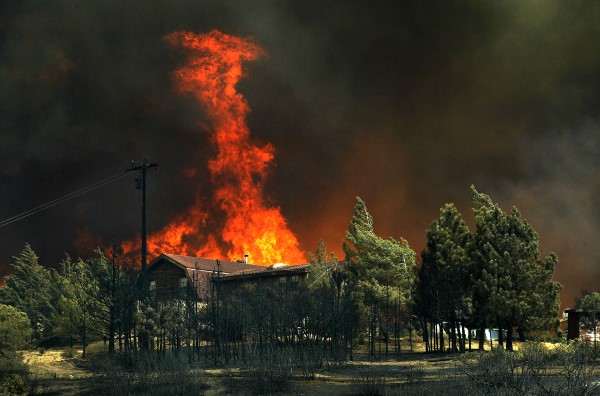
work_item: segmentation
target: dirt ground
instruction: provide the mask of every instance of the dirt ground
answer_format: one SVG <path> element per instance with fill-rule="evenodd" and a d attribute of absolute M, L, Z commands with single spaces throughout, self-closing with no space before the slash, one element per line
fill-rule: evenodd
<path fill-rule="evenodd" d="M 27 351 L 23 352 L 23 360 L 29 367 L 31 380 L 33 388 L 33 392 L 40 394 L 78 395 L 89 386 L 90 373 L 82 367 L 79 363 L 82 350 L 75 350 L 74 352 L 76 357 L 70 358 L 65 356 L 69 354 L 67 348 L 62 348 L 58 349 L 37 351 Z"/>
<path fill-rule="evenodd" d="M 360 388 L 370 382 L 375 382 L 384 378 L 390 394 L 437 394 L 436 388 L 439 387 L 440 393 L 448 391 L 448 384 L 457 379 L 464 379 L 457 365 L 458 355 L 439 355 L 423 353 L 423 345 L 415 344 L 412 353 L 406 351 L 398 358 L 382 356 L 379 360 L 372 360 L 359 351 L 352 362 L 327 365 L 314 371 L 314 378 L 306 379 L 298 372 L 294 372 L 292 385 L 279 394 L 304 395 L 354 395 L 363 393 Z M 81 349 L 70 350 L 66 348 L 58 348 L 41 351 L 23 351 L 24 361 L 29 365 L 33 390 L 36 394 L 55 395 L 69 395 L 94 394 L 94 377 L 89 369 L 92 357 L 81 359 Z M 240 367 L 220 368 L 204 367 L 202 371 L 208 386 L 202 393 L 208 396 L 232 394 L 248 394 L 244 369 Z M 94 349 L 101 350 L 103 346 L 99 345 Z"/>

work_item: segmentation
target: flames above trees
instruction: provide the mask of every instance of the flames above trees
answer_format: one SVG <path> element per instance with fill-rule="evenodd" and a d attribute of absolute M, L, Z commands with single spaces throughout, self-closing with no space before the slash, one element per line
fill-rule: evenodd
<path fill-rule="evenodd" d="M 236 91 L 236 84 L 244 75 L 243 62 L 255 60 L 264 54 L 263 50 L 249 39 L 233 37 L 216 31 L 205 34 L 176 32 L 165 37 L 169 43 L 184 50 L 188 63 L 174 72 L 174 80 L 179 93 L 192 95 L 206 112 L 210 129 L 210 139 L 217 155 L 207 162 L 215 192 L 209 205 L 202 201 L 199 194 L 192 207 L 172 220 L 169 225 L 148 238 L 148 250 L 150 254 L 156 256 L 164 252 L 217 258 L 240 259 L 247 253 L 253 263 L 266 265 L 278 262 L 298 263 L 307 261 L 304 254 L 300 249 L 297 238 L 289 228 L 278 207 L 269 207 L 264 198 L 264 186 L 270 162 L 274 157 L 274 147 L 270 144 L 260 146 L 252 141 L 246 119 L 250 107 L 241 94 Z M 206 220 L 217 209 L 225 213 L 225 219 L 219 234 L 205 229 Z M 140 243 L 128 243 L 125 250 L 134 250 Z"/>

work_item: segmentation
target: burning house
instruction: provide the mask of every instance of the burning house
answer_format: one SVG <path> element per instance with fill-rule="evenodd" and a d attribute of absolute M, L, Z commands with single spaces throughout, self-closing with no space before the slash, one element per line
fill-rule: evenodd
<path fill-rule="evenodd" d="M 219 273 L 224 276 L 245 271 L 259 271 L 265 268 L 250 264 L 243 260 L 235 262 L 170 254 L 162 254 L 149 264 L 147 271 L 150 291 L 158 301 L 163 301 L 185 296 L 189 287 L 195 287 L 198 298 L 202 301 L 206 298 L 209 287 L 209 280 L 214 274 Z"/>
<path fill-rule="evenodd" d="M 269 267 L 261 267 L 258 269 L 250 269 L 246 268 L 241 271 L 223 275 L 219 280 L 225 290 L 233 290 L 239 288 L 244 284 L 249 283 L 254 283 L 261 286 L 273 286 L 279 284 L 299 284 L 305 281 L 308 276 L 310 264 L 293 265 L 293 266 L 281 263 L 277 263 Z"/>
<path fill-rule="evenodd" d="M 195 288 L 195 293 L 200 301 L 206 300 L 210 287 L 210 279 L 217 279 L 225 290 L 234 290 L 247 283 L 253 283 L 263 286 L 270 286 L 282 284 L 302 283 L 308 276 L 309 264 L 289 265 L 280 263 L 267 267 L 250 264 L 245 260 L 240 260 L 235 262 L 170 254 L 162 254 L 149 264 L 147 271 L 150 291 L 158 301 L 166 301 L 186 296 L 190 287 Z"/>

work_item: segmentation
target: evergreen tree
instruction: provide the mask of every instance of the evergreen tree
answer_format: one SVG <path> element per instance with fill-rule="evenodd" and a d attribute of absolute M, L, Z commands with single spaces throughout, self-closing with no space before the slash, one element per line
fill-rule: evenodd
<path fill-rule="evenodd" d="M 600 292 L 593 292 L 586 294 L 580 303 L 579 308 L 580 309 L 588 313 L 582 319 L 583 324 L 587 327 L 594 330 L 597 326 L 600 313 Z"/>
<path fill-rule="evenodd" d="M 83 343 L 83 357 L 85 357 L 87 345 L 92 338 L 102 331 L 103 327 L 102 318 L 106 316 L 106 310 L 97 300 L 101 292 L 98 280 L 92 269 L 92 261 L 85 261 L 80 258 L 73 263 L 68 256 L 62 263 L 61 283 L 61 294 L 59 302 L 60 311 L 55 317 L 58 331 L 62 334 L 71 337 L 76 337 Z"/>
<path fill-rule="evenodd" d="M 417 292 L 419 302 L 422 306 L 421 312 L 425 317 L 440 323 L 444 321 L 448 322 L 451 336 L 452 350 L 457 351 L 457 337 L 460 348 L 464 349 L 463 328 L 466 320 L 470 317 L 472 288 L 470 279 L 471 263 L 468 253 L 468 247 L 471 237 L 468 227 L 453 204 L 446 204 L 441 210 L 439 219 L 435 220 L 427 231 L 427 244 L 426 249 L 423 253 Z"/>
<path fill-rule="evenodd" d="M 474 307 L 481 328 L 494 323 L 500 328 L 500 345 L 503 343 L 502 330 L 507 329 L 507 349 L 512 351 L 512 336 L 514 327 L 524 328 L 530 326 L 549 326 L 557 314 L 560 285 L 552 281 L 551 277 L 557 260 L 554 254 L 543 260 L 539 256 L 539 236 L 527 221 L 523 219 L 515 207 L 508 215 L 486 195 L 479 192 L 471 185 L 476 221 L 476 228 L 471 253 L 475 271 Z"/>
<path fill-rule="evenodd" d="M 383 239 L 376 235 L 373 228 L 373 218 L 368 212 L 364 201 L 357 197 L 353 216 L 348 227 L 343 247 L 346 257 L 346 261 L 351 261 L 345 269 L 354 286 L 354 292 L 357 300 L 368 319 L 367 325 L 370 343 L 370 354 L 374 356 L 375 348 L 374 342 L 378 331 L 383 331 L 387 346 L 388 335 L 382 325 L 381 306 L 388 303 L 403 304 L 409 300 L 412 288 L 415 254 L 404 238 L 397 242 L 394 238 Z"/>
<path fill-rule="evenodd" d="M 308 254 L 310 263 L 308 284 L 310 289 L 314 289 L 318 287 L 330 287 L 330 280 L 334 273 L 338 270 L 339 264 L 334 254 L 328 254 L 326 243 L 321 239 L 318 243 L 315 253 L 309 252 Z"/>
<path fill-rule="evenodd" d="M 56 279 L 55 271 L 45 268 L 39 264 L 37 256 L 28 243 L 23 250 L 18 256 L 14 257 L 15 261 L 12 265 L 12 274 L 5 277 L 5 284 L 0 287 L 0 303 L 10 305 L 27 314 L 33 331 L 32 335 L 35 340 L 51 335 L 53 329 L 52 318 L 56 311 L 57 296 Z"/>
<path fill-rule="evenodd" d="M 404 238 L 397 242 L 394 238 L 383 239 L 376 235 L 373 228 L 373 217 L 368 213 L 366 205 L 362 199 L 357 197 L 353 216 L 348 227 L 343 247 L 346 258 L 350 263 L 349 270 L 356 277 L 358 291 L 362 296 L 364 301 L 369 301 L 380 298 L 385 294 L 385 286 L 401 287 L 399 291 L 404 299 L 408 300 L 412 278 L 411 268 L 415 261 L 415 254 Z"/>

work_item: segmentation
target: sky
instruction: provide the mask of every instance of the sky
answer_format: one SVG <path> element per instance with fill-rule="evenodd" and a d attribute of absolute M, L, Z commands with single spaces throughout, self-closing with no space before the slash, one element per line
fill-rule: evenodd
<path fill-rule="evenodd" d="M 423 250 L 426 230 L 446 202 L 454 202 L 473 229 L 469 185 L 489 195 L 506 211 L 515 205 L 540 234 L 541 253 L 557 252 L 559 259 L 554 278 L 563 284 L 562 305 L 569 307 L 582 290 L 599 290 L 600 265 L 600 124 L 600 3 L 595 1 L 521 0 L 491 1 L 258 1 L 137 0 L 0 2 L 0 221 L 123 171 L 146 156 L 160 164 L 149 176 L 149 231 L 159 230 L 194 201 L 197 194 L 212 195 L 206 163 L 215 153 L 208 136 L 208 119 L 193 98 L 175 92 L 172 72 L 182 65 L 183 57 L 163 37 L 175 31 L 208 32 L 215 29 L 234 36 L 251 37 L 268 55 L 246 65 L 246 76 L 237 86 L 252 109 L 247 121 L 256 144 L 272 143 L 276 153 L 264 191 L 267 201 L 279 208 L 305 251 L 313 251 L 321 238 L 339 255 L 356 196 L 363 198 L 374 219 L 375 232 L 384 237 L 405 238 L 416 252 Z M 13 258 L 29 242 L 44 265 L 55 267 L 64 255 L 89 255 L 94 246 L 134 238 L 140 227 L 140 194 L 131 175 L 69 201 L 0 228 L 0 274 L 8 272 Z"/>

